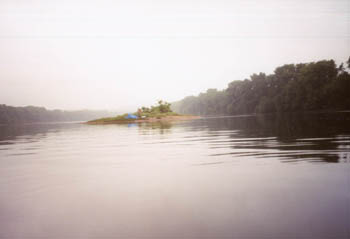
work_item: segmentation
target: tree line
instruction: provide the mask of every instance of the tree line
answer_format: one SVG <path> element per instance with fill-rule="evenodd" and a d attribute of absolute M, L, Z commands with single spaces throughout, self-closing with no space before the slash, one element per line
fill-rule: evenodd
<path fill-rule="evenodd" d="M 28 106 L 24 107 L 17 107 L 9 106 L 4 104 L 0 104 L 0 124 L 28 123 L 37 122 L 51 122 L 74 121 L 85 121 L 100 117 L 105 117 L 110 116 L 116 114 L 111 112 L 105 111 L 100 111 L 84 110 L 74 111 L 52 110 L 48 110 L 43 107 Z"/>
<path fill-rule="evenodd" d="M 222 90 L 212 89 L 208 89 L 205 93 L 201 93 L 197 96 L 189 96 L 177 102 L 172 103 L 172 108 L 175 112 L 185 114 L 210 115 L 227 115 L 261 113 L 290 112 L 297 112 L 319 110 L 350 110 L 350 56 L 345 69 L 344 62 L 337 66 L 333 60 L 324 60 L 316 62 L 295 64 L 287 64 L 276 68 L 273 74 L 260 73 L 251 75 L 249 79 L 234 81 L 230 83 L 226 89 Z"/>

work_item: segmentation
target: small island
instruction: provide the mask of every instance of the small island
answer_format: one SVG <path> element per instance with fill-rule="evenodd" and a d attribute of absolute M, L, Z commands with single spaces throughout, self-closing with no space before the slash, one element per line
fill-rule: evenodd
<path fill-rule="evenodd" d="M 142 107 L 138 109 L 136 113 L 128 113 L 114 117 L 102 118 L 85 122 L 88 124 L 110 124 L 131 123 L 154 122 L 166 121 L 189 120 L 201 118 L 199 116 L 191 115 L 185 115 L 176 113 L 171 110 L 171 104 L 165 101 L 159 100 L 157 106 L 146 107 Z"/>

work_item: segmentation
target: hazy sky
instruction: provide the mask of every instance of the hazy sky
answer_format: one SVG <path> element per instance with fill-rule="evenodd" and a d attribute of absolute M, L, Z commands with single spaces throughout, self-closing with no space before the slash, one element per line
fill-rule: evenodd
<path fill-rule="evenodd" d="M 138 106 L 154 104 L 157 99 L 173 101 L 213 88 L 224 89 L 230 81 L 247 78 L 253 73 L 263 72 L 272 73 L 275 67 L 283 64 L 313 61 L 324 59 L 335 59 L 337 63 L 345 61 L 350 54 L 350 1 L 346 0 L 236 0 L 172 0 L 123 0 L 95 0 L 0 0 L 0 103 L 17 106 L 30 105 L 44 106 L 48 108 L 75 109 L 106 109 L 129 110 Z"/>

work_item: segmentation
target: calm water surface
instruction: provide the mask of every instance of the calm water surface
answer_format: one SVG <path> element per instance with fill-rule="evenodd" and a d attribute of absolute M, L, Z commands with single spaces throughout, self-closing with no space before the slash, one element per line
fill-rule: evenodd
<path fill-rule="evenodd" d="M 350 238 L 350 113 L 339 113 L 294 115 L 205 118 L 188 122 L 120 125 L 87 125 L 75 123 L 18 125 L 14 126 L 0 126 L 0 238 L 247 238 Z"/>

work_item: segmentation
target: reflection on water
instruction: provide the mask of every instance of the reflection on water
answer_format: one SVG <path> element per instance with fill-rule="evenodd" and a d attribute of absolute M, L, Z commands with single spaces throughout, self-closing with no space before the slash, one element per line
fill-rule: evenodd
<path fill-rule="evenodd" d="M 223 149 L 223 152 L 216 152 L 211 155 L 217 156 L 221 155 L 244 156 L 252 156 L 266 158 L 277 158 L 286 162 L 295 162 L 305 160 L 317 162 L 320 161 L 332 163 L 341 161 L 346 162 L 350 162 L 350 113 L 324 113 L 269 115 L 238 117 L 225 117 L 217 119 L 206 119 L 200 124 L 194 123 L 193 129 L 201 131 L 206 130 L 214 137 L 218 135 L 226 139 L 210 143 L 214 149 Z M 227 150 L 228 147 L 234 150 Z"/>
<path fill-rule="evenodd" d="M 350 112 L 324 113 L 204 118 L 192 121 L 113 125 L 57 124 L 43 124 L 0 126 L 0 238 L 200 238 L 349 238 L 350 218 L 350 174 Z"/>
<path fill-rule="evenodd" d="M 177 124 L 173 122 L 151 122 L 149 123 L 142 123 L 138 124 L 139 129 L 139 133 L 142 135 L 143 134 L 169 134 L 172 132 L 171 129 L 174 124 Z"/>

